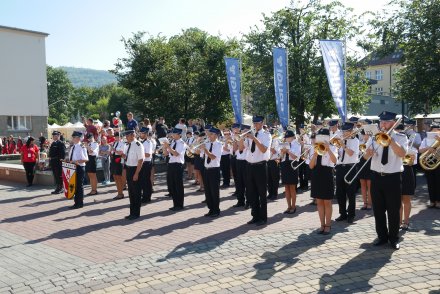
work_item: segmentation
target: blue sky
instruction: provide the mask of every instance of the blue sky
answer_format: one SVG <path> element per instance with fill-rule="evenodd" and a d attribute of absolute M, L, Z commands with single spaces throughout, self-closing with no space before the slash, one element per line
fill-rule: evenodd
<path fill-rule="evenodd" d="M 46 52 L 47 64 L 55 66 L 73 66 L 107 70 L 113 68 L 117 58 L 124 57 L 125 52 L 121 42 L 121 37 L 130 37 L 132 32 L 146 31 L 154 35 L 160 33 L 166 36 L 172 36 L 189 27 L 197 27 L 215 35 L 220 34 L 225 37 L 236 37 L 243 33 L 248 32 L 250 27 L 259 23 L 263 13 L 268 14 L 290 4 L 290 0 L 142 0 L 31 0 L 1 0 L 0 9 L 0 25 L 15 27 L 45 32 L 50 34 L 46 41 Z M 369 9 L 379 9 L 388 1 L 384 0 L 372 0 L 368 1 L 354 0 L 341 0 L 344 5 L 353 7 L 359 13 Z"/>

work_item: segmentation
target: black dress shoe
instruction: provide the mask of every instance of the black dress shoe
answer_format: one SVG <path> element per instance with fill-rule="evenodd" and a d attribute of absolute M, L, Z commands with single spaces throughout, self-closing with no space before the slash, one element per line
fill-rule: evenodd
<path fill-rule="evenodd" d="M 336 221 L 343 221 L 347 219 L 347 217 L 345 216 L 341 216 L 343 215 L 339 216 L 339 217 L 334 220 Z"/>
<path fill-rule="evenodd" d="M 208 217 L 212 215 L 214 213 L 210 211 L 207 213 L 203 215 L 206 217 Z"/>
<path fill-rule="evenodd" d="M 250 208 L 250 205 L 249 204 L 245 204 L 244 209 L 246 210 Z"/>
<path fill-rule="evenodd" d="M 201 201 L 201 203 L 208 203 L 206 202 L 208 201 L 205 200 Z"/>
<path fill-rule="evenodd" d="M 175 207 L 170 207 L 172 208 L 168 208 L 170 209 L 168 210 L 175 211 Z"/>
<path fill-rule="evenodd" d="M 78 209 L 83 207 L 83 205 L 79 205 L 75 204 L 76 205 L 71 206 L 70 209 Z"/>
<path fill-rule="evenodd" d="M 216 217 L 220 216 L 220 212 L 214 212 L 210 215 L 208 216 L 210 217 Z"/>
<path fill-rule="evenodd" d="M 126 216 L 123 218 L 127 219 L 130 219 L 131 217 L 131 215 Z"/>
<path fill-rule="evenodd" d="M 251 220 L 246 223 L 249 224 L 254 224 L 258 222 L 258 220 L 256 219 L 251 219 Z"/>
<path fill-rule="evenodd" d="M 353 223 L 354 221 L 354 217 L 348 217 L 347 219 L 347 223 Z"/>
<path fill-rule="evenodd" d="M 238 203 L 232 206 L 232 207 L 236 208 L 240 207 L 244 207 L 246 205 L 242 203 Z"/>
<path fill-rule="evenodd" d="M 397 242 L 391 242 L 390 244 L 392 249 L 397 250 L 401 249 L 400 248 L 400 244 Z"/>
<path fill-rule="evenodd" d="M 381 246 L 388 243 L 388 242 L 387 240 L 379 239 L 378 239 L 372 243 L 374 244 L 372 245 L 377 246 Z"/>
<path fill-rule="evenodd" d="M 267 224 L 267 221 L 265 220 L 261 220 L 255 223 L 257 227 L 258 226 L 261 226 Z"/>
<path fill-rule="evenodd" d="M 127 219 L 130 220 L 134 220 L 139 218 L 139 216 L 131 216 Z"/>
<path fill-rule="evenodd" d="M 180 211 L 184 209 L 184 207 L 174 207 L 174 211 Z"/>

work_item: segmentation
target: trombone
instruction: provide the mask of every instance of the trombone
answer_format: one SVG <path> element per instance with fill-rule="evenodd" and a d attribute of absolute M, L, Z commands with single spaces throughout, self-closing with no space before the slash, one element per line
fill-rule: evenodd
<path fill-rule="evenodd" d="M 380 145 L 383 147 L 388 147 L 391 142 L 391 133 L 400 123 L 402 119 L 403 118 L 399 118 L 391 128 L 387 132 L 383 132 L 383 131 L 376 134 L 372 139 L 371 143 L 368 147 L 368 148 L 365 148 L 365 152 L 361 155 L 364 155 L 367 150 L 369 148 L 372 146 L 374 141 L 375 141 Z M 370 161 L 372 157 L 369 157 L 365 162 L 351 180 L 348 180 L 348 176 L 355 167 L 356 167 L 357 163 L 353 165 L 353 167 L 348 171 L 344 177 L 344 179 L 345 183 L 349 185 L 353 183 L 354 180 L 358 177 L 361 172 L 367 165 Z"/>
<path fill-rule="evenodd" d="M 306 154 L 309 152 L 312 147 L 312 145 L 311 145 L 309 146 L 308 146 L 300 156 L 299 158 L 304 161 L 302 161 L 302 162 L 295 166 L 293 166 L 294 161 L 291 162 L 291 166 L 295 172 L 296 168 L 297 169 L 306 162 L 305 159 Z"/>

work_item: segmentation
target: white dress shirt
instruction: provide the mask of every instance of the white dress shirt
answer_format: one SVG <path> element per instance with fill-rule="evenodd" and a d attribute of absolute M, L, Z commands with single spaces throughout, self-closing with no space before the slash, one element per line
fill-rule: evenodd
<path fill-rule="evenodd" d="M 205 168 L 220 167 L 220 162 L 222 153 L 223 145 L 222 143 L 217 140 L 216 141 L 204 144 L 209 152 L 209 149 L 210 149 L 212 143 L 212 151 L 210 151 L 212 153 L 217 157 L 215 159 L 211 159 L 210 163 L 207 162 L 209 157 L 206 154 L 204 164 Z"/>
<path fill-rule="evenodd" d="M 124 147 L 124 153 L 126 157 L 125 160 L 125 165 L 131 167 L 136 167 L 138 163 L 139 160 L 144 160 L 145 156 L 144 147 L 140 142 L 135 139 L 130 143 L 126 143 Z"/>
<path fill-rule="evenodd" d="M 275 160 L 279 159 L 280 155 L 280 145 L 279 147 L 280 140 L 276 138 L 272 140 L 272 144 L 271 149 L 272 147 L 275 151 L 275 153 L 270 152 L 270 160 Z"/>
<path fill-rule="evenodd" d="M 321 165 L 324 166 L 330 167 L 334 167 L 336 165 L 331 161 L 329 153 L 330 152 L 326 152 L 322 157 L 321 161 Z M 336 159 L 338 159 L 338 155 L 336 146 L 330 145 L 330 151 L 334 153 L 332 154 L 335 154 Z"/>
<path fill-rule="evenodd" d="M 225 145 L 222 146 L 226 148 L 222 148 L 222 154 L 220 155 L 227 155 L 232 154 L 232 147 L 233 149 L 232 145 L 225 142 Z M 228 150 L 223 150 L 226 149 Z"/>
<path fill-rule="evenodd" d="M 89 148 L 88 153 L 89 156 L 98 156 L 99 150 L 99 144 L 96 141 L 88 143 Z"/>
<path fill-rule="evenodd" d="M 144 162 L 151 162 L 152 160 L 153 149 L 152 148 L 152 140 L 148 139 L 147 139 L 142 142 L 144 148 L 144 152 L 145 154 L 149 154 L 151 156 L 147 157 L 145 155 Z"/>
<path fill-rule="evenodd" d="M 248 138 L 245 140 L 248 141 L 248 148 L 246 154 L 246 158 L 247 162 L 252 163 L 257 163 L 263 161 L 268 161 L 270 157 L 270 148 L 272 140 L 271 134 L 269 132 L 265 131 L 262 129 L 263 130 L 259 130 L 256 134 L 257 139 L 267 148 L 266 152 L 262 153 L 255 142 L 255 149 L 252 153 L 251 148 L 253 140 L 252 140 Z"/>
<path fill-rule="evenodd" d="M 121 151 L 123 152 L 124 150 L 124 145 L 126 144 L 121 141 L 115 141 L 113 144 L 112 153 L 115 153 L 117 151 Z"/>
<path fill-rule="evenodd" d="M 337 164 L 354 164 L 358 162 L 359 154 L 359 140 L 358 138 L 354 138 L 352 139 L 347 139 L 346 142 L 346 149 L 349 149 L 353 151 L 353 155 L 349 156 L 349 155 L 345 150 L 345 154 L 343 160 L 342 162 L 342 159 L 344 151 L 344 149 L 343 148 L 339 148 L 338 153 L 338 160 Z"/>
<path fill-rule="evenodd" d="M 383 147 L 374 141 L 372 145 L 374 150 L 376 150 L 372 157 L 371 162 L 371 170 L 381 173 L 395 173 L 403 171 L 403 163 L 402 158 L 397 156 L 389 145 L 388 150 L 388 161 L 386 165 L 382 165 L 381 162 L 383 150 Z M 391 136 L 398 144 L 404 148 L 405 152 L 408 150 L 408 141 L 407 136 L 403 134 L 397 133 L 394 130 L 391 134 Z"/>
<path fill-rule="evenodd" d="M 184 157 L 187 146 L 184 141 L 180 138 L 179 140 L 175 141 L 176 145 L 175 148 L 173 148 L 174 146 L 174 142 L 170 144 L 170 147 L 172 148 L 180 155 L 176 156 L 175 156 L 171 153 L 169 153 L 170 158 L 169 163 L 179 163 L 183 164 L 184 162 Z"/>
<path fill-rule="evenodd" d="M 305 164 L 309 164 L 313 156 L 314 152 L 312 144 L 311 143 L 309 144 L 304 144 L 303 147 L 303 151 L 301 152 L 306 152 L 304 156 L 305 158 Z"/>
<path fill-rule="evenodd" d="M 301 145 L 295 140 L 289 144 L 290 146 L 290 147 L 289 151 L 293 153 L 296 157 L 296 159 L 294 160 L 292 156 L 289 154 L 288 153 L 289 160 L 294 161 L 299 161 L 299 158 L 301 154 Z M 286 161 L 286 154 L 282 155 L 281 161 Z"/>
<path fill-rule="evenodd" d="M 89 158 L 88 157 L 87 150 L 82 143 L 76 143 L 78 144 L 74 144 L 70 149 L 68 159 L 72 162 L 80 160 L 84 160 L 88 161 Z M 83 163 L 78 163 L 79 166 L 84 166 L 87 164 Z"/>
<path fill-rule="evenodd" d="M 239 160 L 246 160 L 247 149 L 251 147 L 248 147 L 248 140 L 244 140 L 244 148 L 241 152 L 238 148 L 236 151 L 236 159 Z"/>

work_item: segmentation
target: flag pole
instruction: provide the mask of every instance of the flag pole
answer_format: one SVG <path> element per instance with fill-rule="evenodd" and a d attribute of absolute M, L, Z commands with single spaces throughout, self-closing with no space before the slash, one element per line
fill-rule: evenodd
<path fill-rule="evenodd" d="M 347 109 L 347 49 L 346 36 L 344 39 L 344 79 L 345 93 L 344 106 L 345 120 L 347 120 L 347 114 L 348 116 Z"/>

